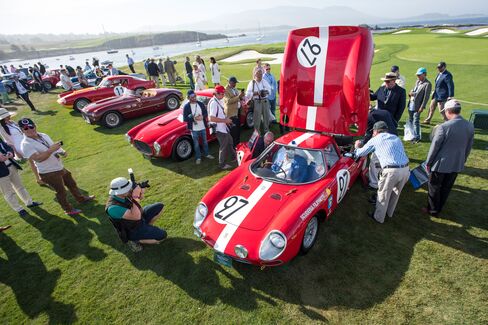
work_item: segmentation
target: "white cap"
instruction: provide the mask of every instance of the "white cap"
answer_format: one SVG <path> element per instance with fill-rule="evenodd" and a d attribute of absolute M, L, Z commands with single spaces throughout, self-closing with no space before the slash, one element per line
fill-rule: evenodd
<path fill-rule="evenodd" d="M 132 189 L 132 182 L 129 180 L 123 177 L 120 177 L 113 179 L 110 184 L 110 188 L 109 193 L 111 195 L 119 195 L 127 193 Z"/>
<path fill-rule="evenodd" d="M 443 111 L 447 109 L 456 108 L 461 108 L 461 105 L 459 101 L 453 98 L 453 99 L 448 100 L 445 104 L 443 109 L 440 111 Z"/>

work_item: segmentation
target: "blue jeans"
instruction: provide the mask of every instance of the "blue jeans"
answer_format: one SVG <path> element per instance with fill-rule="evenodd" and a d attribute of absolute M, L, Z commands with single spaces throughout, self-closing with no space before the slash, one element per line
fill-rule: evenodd
<path fill-rule="evenodd" d="M 208 145 L 206 135 L 206 131 L 204 128 L 203 130 L 197 131 L 191 131 L 193 141 L 194 145 L 195 155 L 196 159 L 201 159 L 201 155 L 199 142 L 199 138 L 202 137 L 203 151 L 204 156 L 208 156 Z"/>
<path fill-rule="evenodd" d="M 276 116 L 276 98 L 272 100 L 268 99 L 270 107 L 271 112 L 275 118 Z"/>
<path fill-rule="evenodd" d="M 136 241 L 148 239 L 154 239 L 160 241 L 167 237 L 167 233 L 162 229 L 155 226 L 149 224 L 151 220 L 159 214 L 162 210 L 164 206 L 162 203 L 156 203 L 143 207 L 142 216 L 142 223 L 135 231 L 131 231 L 128 236 L 129 240 Z"/>
<path fill-rule="evenodd" d="M 409 121 L 412 123 L 415 137 L 415 140 L 421 140 L 420 137 L 420 113 L 413 111 L 408 111 L 409 113 Z"/>

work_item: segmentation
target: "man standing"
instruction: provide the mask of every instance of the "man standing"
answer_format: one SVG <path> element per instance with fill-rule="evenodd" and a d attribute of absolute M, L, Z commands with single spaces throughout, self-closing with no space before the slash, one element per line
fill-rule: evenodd
<path fill-rule="evenodd" d="M 197 96 L 193 90 L 187 91 L 188 103 L 184 106 L 183 111 L 183 120 L 187 123 L 187 127 L 191 132 L 192 137 L 194 146 L 196 161 L 197 165 L 201 163 L 200 140 L 201 139 L 203 147 L 203 154 L 206 158 L 210 159 L 214 159 L 214 157 L 208 153 L 208 144 L 206 134 L 206 129 L 208 128 L 207 121 L 208 115 L 207 110 L 205 106 L 201 101 L 197 101 Z"/>
<path fill-rule="evenodd" d="M 19 96 L 27 103 L 33 112 L 37 112 L 37 111 L 32 102 L 30 101 L 28 92 L 24 87 L 19 80 L 17 76 L 14 76 L 14 82 L 13 84 L 15 88 L 15 91 L 17 94 Z"/>
<path fill-rule="evenodd" d="M 395 81 L 396 84 L 405 90 L 406 80 L 404 76 L 400 74 L 400 71 L 399 66 L 395 65 L 394 64 L 391 68 L 391 72 L 395 74 L 397 78 Z"/>
<path fill-rule="evenodd" d="M 127 62 L 128 66 L 132 73 L 136 73 L 134 67 L 134 62 L 133 58 L 128 55 L 130 54 L 126 54 Z"/>
<path fill-rule="evenodd" d="M 389 111 L 394 121 L 396 126 L 398 126 L 398 123 L 404 111 L 406 104 L 406 91 L 395 83 L 397 77 L 395 73 L 391 72 L 390 73 L 386 73 L 384 78 L 380 79 L 384 81 L 384 85 L 380 86 L 375 93 L 370 95 L 370 100 L 377 100 L 377 108 Z"/>
<path fill-rule="evenodd" d="M 188 57 L 186 57 L 185 62 L 185 68 L 186 74 L 189 80 L 190 86 L 190 87 L 193 91 L 195 88 L 194 80 L 193 79 L 193 70 L 192 65 L 190 62 L 190 58 Z"/>
<path fill-rule="evenodd" d="M 232 124 L 232 120 L 226 117 L 223 100 L 225 92 L 225 88 L 220 85 L 215 87 L 214 96 L 208 103 L 209 111 L 209 119 L 214 125 L 216 134 L 219 144 L 219 167 L 223 169 L 229 169 L 233 166 L 225 163 L 226 158 L 230 155 L 231 159 L 235 159 L 236 155 L 231 135 L 229 133 L 229 128 L 228 126 Z"/>
<path fill-rule="evenodd" d="M 265 72 L 263 76 L 263 79 L 265 79 L 271 87 L 271 91 L 268 95 L 268 99 L 270 107 L 271 114 L 276 118 L 276 101 L 277 87 L 277 83 L 275 78 L 271 72 L 271 67 L 269 63 L 265 63 L 264 66 Z"/>
<path fill-rule="evenodd" d="M 86 196 L 81 194 L 76 182 L 69 171 L 65 169 L 61 161 L 61 157 L 67 157 L 67 152 L 63 150 L 61 141 L 54 143 L 48 135 L 37 132 L 35 123 L 30 119 L 24 118 L 19 121 L 19 126 L 22 130 L 24 134 L 24 138 L 21 144 L 21 148 L 25 158 L 33 160 L 36 167 L 39 173 L 41 180 L 52 187 L 56 193 L 56 197 L 58 202 L 64 210 L 67 215 L 74 215 L 83 212 L 78 209 L 74 209 L 67 199 L 67 195 L 65 187 L 67 187 L 75 199 L 80 203 L 83 203 L 94 200 L 94 196 Z"/>
<path fill-rule="evenodd" d="M 428 206 L 422 210 L 433 216 L 437 216 L 441 211 L 447 199 L 456 179 L 458 173 L 462 171 L 473 145 L 474 131 L 473 125 L 467 121 L 460 115 L 461 109 L 461 104 L 455 99 L 448 100 L 444 107 L 445 115 L 448 121 L 438 125 L 434 134 L 426 161 L 427 171 L 430 171 L 428 190 Z"/>
<path fill-rule="evenodd" d="M 254 123 L 254 127 L 260 135 L 266 133 L 269 129 L 269 121 L 270 117 L 269 102 L 267 97 L 272 91 L 271 87 L 267 81 L 263 79 L 263 74 L 262 69 L 256 69 L 254 79 L 250 81 L 247 87 L 246 95 L 246 99 L 253 101 L 254 110 L 253 115 Z M 262 122 L 264 131 L 262 134 L 260 128 Z"/>
<path fill-rule="evenodd" d="M 15 150 L 6 143 L 0 139 L 0 189 L 8 205 L 21 216 L 25 216 L 27 212 L 18 202 L 16 195 L 19 196 L 26 206 L 30 208 L 43 204 L 33 201 L 31 197 L 23 185 L 17 170 L 22 169 L 18 163 L 13 159 Z"/>
<path fill-rule="evenodd" d="M 230 76 L 228 82 L 228 84 L 225 89 L 224 100 L 224 107 L 225 115 L 232 120 L 232 124 L 229 130 L 233 140 L 233 144 L 234 148 L 240 143 L 240 116 L 241 101 L 244 97 L 244 92 L 239 91 L 236 87 L 238 82 L 235 76 Z"/>
<path fill-rule="evenodd" d="M 164 66 L 163 61 L 164 60 L 160 58 L 157 65 L 158 67 L 160 77 L 163 88 L 164 87 L 166 86 L 166 79 L 164 74 L 165 74 Z"/>
<path fill-rule="evenodd" d="M 423 122 L 423 124 L 429 124 L 433 116 L 436 107 L 437 105 L 439 110 L 445 122 L 447 118 L 445 114 L 444 107 L 446 101 L 454 97 L 454 84 L 452 75 L 446 68 L 447 66 L 445 62 L 441 61 L 437 66 L 439 72 L 436 78 L 434 91 L 432 95 L 432 100 L 429 109 L 429 113 L 427 118 Z"/>
<path fill-rule="evenodd" d="M 154 59 L 151 59 L 149 64 L 148 65 L 147 69 L 151 80 L 153 80 L 157 89 L 159 86 L 159 70 L 157 64 L 156 64 Z"/>
<path fill-rule="evenodd" d="M 46 69 L 44 65 L 40 62 L 38 62 L 39 68 L 39 70 L 41 74 L 41 76 L 45 74 L 46 73 Z"/>
<path fill-rule="evenodd" d="M 418 69 L 416 74 L 418 78 L 413 89 L 409 93 L 410 98 L 408 104 L 409 120 L 411 124 L 412 122 L 414 133 L 414 138 L 411 143 L 417 143 L 421 140 L 420 133 L 420 115 L 424 109 L 425 109 L 429 99 L 432 87 L 431 82 L 426 78 L 427 70 L 422 67 Z"/>
<path fill-rule="evenodd" d="M 170 59 L 170 57 L 167 57 L 166 61 L 164 63 L 164 69 L 168 76 L 169 82 L 171 85 L 176 86 L 176 70 L 174 64 Z"/>
<path fill-rule="evenodd" d="M 33 79 L 37 86 L 36 88 L 40 90 L 42 94 L 47 93 L 46 87 L 45 89 L 42 78 L 42 75 L 38 69 L 36 65 L 35 65 L 32 73 Z"/>
<path fill-rule="evenodd" d="M 378 223 L 383 223 L 386 215 L 392 217 L 402 190 L 409 178 L 408 158 L 404 150 L 403 145 L 399 137 L 388 133 L 388 127 L 385 122 L 379 121 L 374 124 L 373 129 L 373 138 L 362 147 L 359 139 L 355 143 L 355 155 L 359 157 L 364 156 L 374 151 L 381 165 L 382 170 L 380 174 L 375 211 L 367 214 Z"/>
<path fill-rule="evenodd" d="M 109 75 L 112 76 L 119 75 L 119 70 L 117 68 L 113 67 L 113 65 L 112 64 L 108 64 L 107 67 L 109 70 Z"/>
<path fill-rule="evenodd" d="M 88 72 L 92 71 L 92 67 L 90 65 L 88 60 L 87 60 L 84 69 L 83 67 L 83 72 Z"/>

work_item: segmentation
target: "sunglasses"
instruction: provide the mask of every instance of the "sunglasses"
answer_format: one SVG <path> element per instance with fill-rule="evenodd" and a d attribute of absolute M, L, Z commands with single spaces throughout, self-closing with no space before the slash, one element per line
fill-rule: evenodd
<path fill-rule="evenodd" d="M 29 125 L 25 125 L 23 126 L 22 127 L 23 130 L 35 129 L 35 126 Z"/>

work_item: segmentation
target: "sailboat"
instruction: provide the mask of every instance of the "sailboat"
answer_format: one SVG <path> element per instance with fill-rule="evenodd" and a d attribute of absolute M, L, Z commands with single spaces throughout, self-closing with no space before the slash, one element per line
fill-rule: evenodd
<path fill-rule="evenodd" d="M 265 36 L 266 35 L 262 34 L 260 26 L 260 24 L 258 21 L 258 35 L 256 39 L 257 41 L 261 41 Z"/>
<path fill-rule="evenodd" d="M 153 45 L 152 49 L 155 51 L 159 50 L 161 48 L 158 46 L 154 46 L 154 35 L 153 33 L 151 37 L 152 47 Z"/>
<path fill-rule="evenodd" d="M 118 50 L 111 48 L 113 49 L 110 49 L 106 51 L 108 55 L 109 54 L 113 54 L 118 53 Z M 102 26 L 103 31 L 105 38 L 105 42 L 107 42 L 107 37 L 106 32 L 103 25 Z"/>
<path fill-rule="evenodd" d="M 201 47 L 201 42 L 199 38 L 199 33 L 197 32 L 196 31 L 197 37 L 196 47 Z"/>

